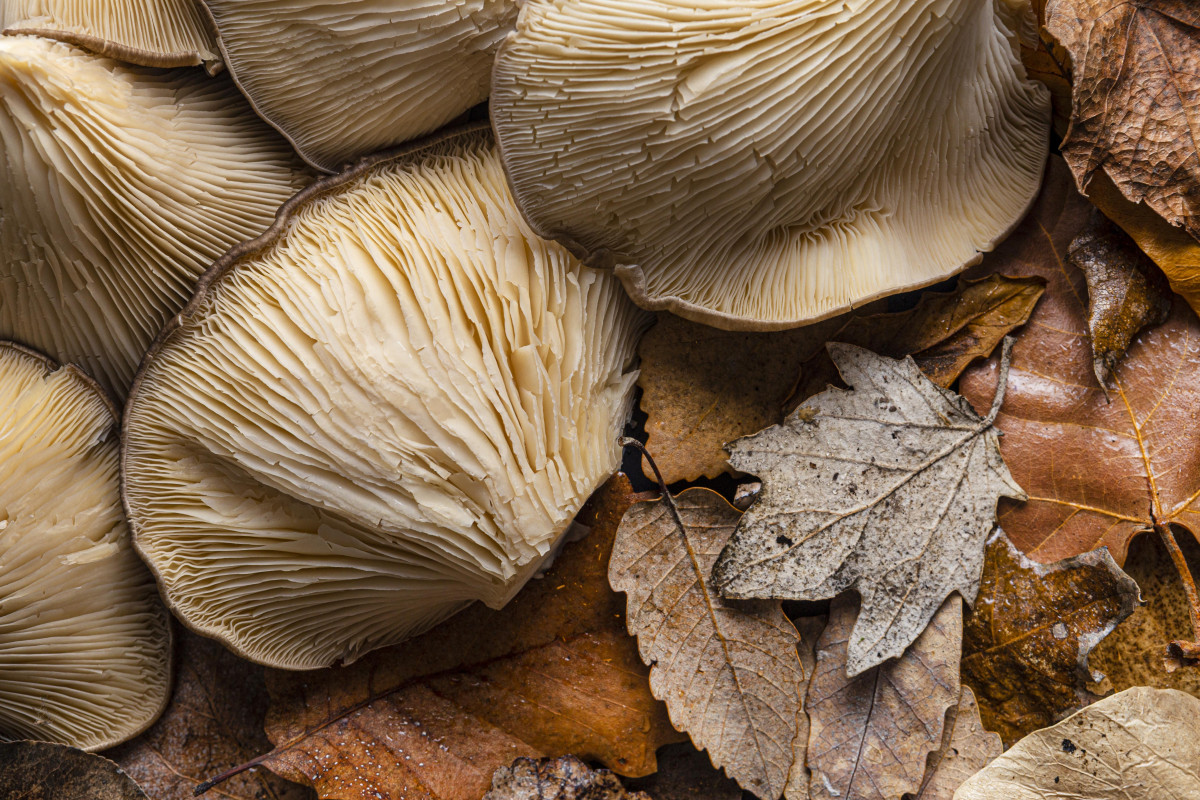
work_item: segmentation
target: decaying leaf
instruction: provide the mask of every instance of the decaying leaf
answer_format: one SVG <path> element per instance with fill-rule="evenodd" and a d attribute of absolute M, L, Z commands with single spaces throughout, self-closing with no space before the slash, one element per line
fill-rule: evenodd
<path fill-rule="evenodd" d="M 1076 191 L 1060 160 L 1053 158 L 1042 192 L 1027 220 L 978 268 L 1047 278 L 1048 288 L 1027 326 L 1017 334 L 1004 404 L 995 424 L 1005 432 L 999 447 L 1014 476 L 1031 497 L 1024 504 L 1001 502 L 998 521 L 1020 550 L 1044 564 L 1107 544 L 1118 564 L 1123 563 L 1130 537 L 1155 525 L 1178 525 L 1200 533 L 1200 332 L 1200 322 L 1185 303 L 1175 301 L 1167 322 L 1139 333 L 1114 372 L 1107 397 L 1094 376 L 1088 326 L 1084 275 L 1061 258 L 1084 225 L 1091 207 Z M 967 369 L 960 382 L 960 391 L 978 409 L 988 407 L 995 390 L 998 365 L 994 360 Z"/>
<path fill-rule="evenodd" d="M 483 796 L 483 800 L 652 800 L 645 792 L 628 792 L 612 772 L 602 769 L 594 770 L 574 756 L 568 755 L 557 758 L 536 760 L 520 757 L 510 766 L 499 767 L 493 777 L 491 789 Z"/>
<path fill-rule="evenodd" d="M 890 314 L 877 313 L 885 304 L 875 303 L 845 315 L 794 330 L 770 333 L 726 332 L 663 313 L 639 344 L 641 405 L 647 414 L 648 445 L 667 483 L 715 476 L 729 469 L 724 444 L 783 421 L 784 404 L 807 369 L 824 368 L 824 374 L 806 383 L 823 391 L 827 379 L 835 376 L 824 350 L 825 342 L 836 339 L 896 357 L 912 354 L 935 383 L 948 387 L 971 360 L 988 355 L 1006 334 L 1025 321 L 1041 294 L 1042 280 L 989 276 L 977 281 L 962 281 L 953 293 L 926 292 L 915 308 Z"/>
<path fill-rule="evenodd" d="M 713 565 L 742 515 L 717 493 L 697 487 L 673 498 L 678 520 L 666 498 L 631 506 L 617 531 L 609 567 L 611 587 L 628 595 L 627 618 L 630 633 L 637 636 L 641 658 L 651 666 L 650 685 L 654 695 L 666 703 L 673 723 L 745 789 L 766 800 L 775 800 L 784 794 L 793 773 L 802 773 L 809 726 L 801 705 L 808 679 L 798 653 L 799 634 L 782 610 L 780 601 L 725 601 L 709 585 Z"/>
<path fill-rule="evenodd" d="M 1124 569 L 1138 585 L 1146 604 L 1138 608 L 1095 648 L 1090 659 L 1091 669 L 1106 676 L 1096 691 L 1122 690 L 1138 685 L 1178 689 L 1200 697 L 1200 669 L 1184 668 L 1168 671 L 1164 668 L 1165 642 L 1190 635 L 1189 608 L 1171 559 L 1159 537 L 1152 535 L 1140 535 L 1133 540 Z"/>
<path fill-rule="evenodd" d="M 940 747 L 947 710 L 959 701 L 959 665 L 962 631 L 962 601 L 956 597 L 947 599 L 923 633 L 898 660 L 884 664 L 848 679 L 846 672 L 848 645 L 855 616 L 855 601 L 847 594 L 833 600 L 828 623 L 817 644 L 817 661 L 806 702 L 811 721 L 808 760 L 811 798 L 849 800 L 895 800 L 905 793 L 920 789 L 928 755 Z"/>
<path fill-rule="evenodd" d="M 1046 800 L 1053 798 L 1088 800 L 1192 800 L 1200 795 L 1200 700 L 1181 692 L 1139 686 L 1101 700 L 1057 724 L 1030 734 L 961 786 L 953 800 Z"/>
<path fill-rule="evenodd" d="M 1170 312 L 1171 301 L 1168 290 L 1160 285 L 1161 274 L 1154 264 L 1118 226 L 1110 221 L 1097 210 L 1093 210 L 1085 227 L 1072 242 L 1067 257 L 1068 262 L 1083 272 L 1087 285 L 1089 312 L 1088 319 L 1093 355 L 1093 368 L 1099 385 L 1105 386 L 1113 368 L 1119 363 L 1136 334 L 1147 326 L 1162 323 Z"/>
<path fill-rule="evenodd" d="M 487 790 L 496 769 L 522 757 L 553 757 L 570 753 L 630 776 L 654 772 L 656 748 L 682 737 L 670 726 L 665 707 L 654 698 L 634 640 L 626 634 L 622 598 L 607 587 L 606 568 L 615 530 L 626 509 L 637 499 L 619 474 L 598 491 L 578 518 L 591 534 L 565 546 L 552 567 L 499 612 L 475 605 L 420 637 L 371 654 L 350 666 L 305 673 L 267 671 L 273 701 L 266 728 L 276 748 L 260 762 L 283 776 L 313 784 L 324 800 L 377 800 L 377 796 L 429 800 L 478 800 Z"/>
<path fill-rule="evenodd" d="M 1095 173 L 1088 189 L 1088 198 L 1110 219 L 1119 225 L 1154 262 L 1167 278 L 1173 291 L 1185 299 L 1194 311 L 1200 312 L 1200 243 L 1183 229 L 1173 227 L 1143 203 L 1134 203 L 1128 200 L 1105 173 Z"/>
<path fill-rule="evenodd" d="M 177 634 L 177 668 L 173 695 L 165 713 L 143 736 L 106 752 L 156 800 L 192 800 L 195 787 L 217 774 L 252 759 L 271 746 L 262 729 L 268 703 L 262 668 L 237 657 L 217 642 L 184 631 Z M 307 800 L 315 797 L 312 790 L 261 770 L 235 775 L 221 785 L 222 800 Z"/>
<path fill-rule="evenodd" d="M 972 602 L 978 589 L 985 541 L 994 524 L 998 496 L 1023 497 L 1000 457 L 991 414 L 981 419 L 961 397 L 926 380 L 912 360 L 896 361 L 853 346 L 834 343 L 827 347 L 851 391 L 833 388 L 808 400 L 782 424 L 730 444 L 732 466 L 760 477 L 764 485 L 757 502 L 749 508 L 714 569 L 713 580 L 724 596 L 812 600 L 832 597 L 852 587 L 862 596 L 862 608 L 850 640 L 847 668 L 852 676 L 901 653 L 918 636 L 946 598 L 955 590 Z"/>
<path fill-rule="evenodd" d="M 1042 82 L 1051 91 L 1054 131 L 1061 136 L 1066 132 L 1070 117 L 1072 93 L 1070 79 L 1070 57 L 1064 49 L 1043 32 L 1046 0 L 1018 1 L 998 4 L 1001 9 L 1009 8 L 1015 16 L 1011 24 L 1016 32 L 1022 62 L 1029 77 Z"/>
<path fill-rule="evenodd" d="M 690 741 L 663 746 L 657 753 L 657 771 L 650 776 L 626 781 L 626 785 L 643 791 L 655 800 L 742 800 L 743 792 L 737 783 L 712 766 L 708 756 L 694 747 Z"/>
<path fill-rule="evenodd" d="M 8 800 L 149 800 L 140 787 L 114 762 L 106 758 L 64 745 L 30 741 L 0 741 L 0 795 Z"/>
<path fill-rule="evenodd" d="M 1002 753 L 1004 749 L 999 735 L 985 730 L 982 724 L 975 696 L 969 687 L 963 685 L 959 702 L 947 711 L 941 746 L 929 756 L 925 775 L 918 793 L 906 796 L 906 800 L 952 800 L 953 794 L 960 785 Z"/>
<path fill-rule="evenodd" d="M 1115 564 L 1107 549 L 1095 550 L 1045 566 L 1032 561 L 1017 550 L 1000 530 L 988 542 L 982 581 L 973 613 L 966 620 L 962 664 L 963 682 L 972 687 L 979 699 L 984 726 L 1001 734 L 1007 745 L 1094 699 L 1085 689 L 1091 674 L 1087 661 L 1091 650 L 1121 621 L 1131 614 L 1138 601 L 1138 585 Z"/>
<path fill-rule="evenodd" d="M 1129 201 L 1144 202 L 1167 221 L 1200 238 L 1200 105 L 1200 6 L 1192 0 L 1049 0 L 1046 7 L 1046 28 L 1070 54 L 1073 66 L 1073 98 L 1071 126 L 1060 148 L 1085 193 L 1096 171 L 1105 171 Z"/>

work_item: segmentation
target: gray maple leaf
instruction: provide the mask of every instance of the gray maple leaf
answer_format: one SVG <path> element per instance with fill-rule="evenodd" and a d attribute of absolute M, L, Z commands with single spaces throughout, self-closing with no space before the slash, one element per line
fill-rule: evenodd
<path fill-rule="evenodd" d="M 978 591 L 986 540 L 995 523 L 996 504 L 1000 496 L 1026 499 L 1001 458 L 993 421 L 1003 398 L 1003 379 L 990 415 L 981 419 L 963 398 L 930 382 L 911 359 L 893 360 L 852 345 L 830 343 L 827 350 L 851 390 L 832 388 L 806 401 L 781 424 L 729 444 L 731 466 L 759 477 L 764 484 L 758 500 L 746 513 L 713 569 L 713 584 L 728 598 L 825 599 L 852 588 L 862 597 L 861 609 L 850 639 L 846 674 L 853 676 L 901 653 L 923 630 L 948 595 L 956 590 L 971 604 Z"/>

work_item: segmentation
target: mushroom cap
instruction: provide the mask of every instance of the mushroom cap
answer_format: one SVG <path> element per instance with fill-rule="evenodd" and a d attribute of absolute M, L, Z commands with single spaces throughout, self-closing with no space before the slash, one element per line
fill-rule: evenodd
<path fill-rule="evenodd" d="M 216 43 L 202 12 L 194 0 L 0 0 L 0 29 L 7 34 L 20 33 L 33 34 L 75 45 L 96 54 L 148 67 L 180 67 L 206 64 L 210 72 L 218 71 L 220 63 Z"/>
<path fill-rule="evenodd" d="M 278 208 L 309 180 L 288 145 L 254 115 L 228 79 L 207 77 L 198 70 L 161 71 L 123 65 L 56 42 L 28 36 L 0 37 L 0 157 L 7 178 L 0 185 L 0 334 L 44 352 L 61 363 L 78 363 L 110 391 L 123 396 L 145 352 L 168 317 L 184 306 L 202 272 L 233 245 L 268 229 Z"/>
<path fill-rule="evenodd" d="M 499 608 L 538 570 L 588 496 L 620 463 L 618 440 L 632 401 L 634 347 L 650 317 L 631 304 L 612 275 L 584 268 L 564 248 L 531 235 L 511 198 L 489 130 L 475 126 L 371 159 L 296 196 L 267 235 L 229 252 L 202 281 L 200 291 L 147 357 L 128 402 L 124 423 L 123 490 L 137 547 L 159 578 L 169 604 L 185 624 L 261 664 L 298 669 L 325 666 L 418 633 L 477 599 Z"/>
<path fill-rule="evenodd" d="M 121 507 L 116 414 L 104 392 L 74 366 L 56 367 L 52 361 L 12 343 L 0 342 L 0 738 L 31 738 L 67 744 L 89 750 L 102 749 L 138 735 L 158 717 L 169 697 L 171 646 L 170 621 L 151 576 L 131 546 L 128 527 Z"/>
<path fill-rule="evenodd" d="M 526 0 L 514 33 L 497 54 L 490 108 L 507 173 L 518 202 L 537 234 L 563 242 L 590 265 L 615 268 L 636 303 L 726 329 L 783 329 L 828 317 L 871 299 L 938 281 L 976 261 L 1017 223 L 1037 192 L 1048 148 L 1049 100 L 1045 87 L 1026 79 L 1003 20 L 991 0 L 712 0 L 699 5 L 691 0 Z"/>
<path fill-rule="evenodd" d="M 514 25 L 518 0 L 345 0 L 335 3 L 318 3 L 311 0 L 206 0 L 228 68 L 259 114 L 289 139 L 308 164 L 330 173 L 353 160 L 437 130 L 487 98 L 495 50 Z"/>

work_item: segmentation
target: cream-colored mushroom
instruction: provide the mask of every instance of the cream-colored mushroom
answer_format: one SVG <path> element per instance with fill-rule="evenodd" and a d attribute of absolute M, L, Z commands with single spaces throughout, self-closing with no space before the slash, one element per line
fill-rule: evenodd
<path fill-rule="evenodd" d="M 475 127 L 429 141 L 403 154 L 376 158 L 305 191 L 289 204 L 270 235 L 230 252 L 202 281 L 202 289 L 148 356 L 128 403 L 125 420 L 124 491 L 136 545 L 158 576 L 170 605 L 186 624 L 262 664 L 309 669 L 343 661 L 425 629 L 476 599 L 499 608 L 538 570 L 588 496 L 619 464 L 618 438 L 629 410 L 636 372 L 630 369 L 637 337 L 647 322 L 610 275 L 584 268 L 561 247 L 534 237 L 514 206 L 488 129 Z"/>
<path fill-rule="evenodd" d="M 46 353 L 59 362 L 80 364 L 110 391 L 123 396 L 145 351 L 168 317 L 184 306 L 200 274 L 232 245 L 267 230 L 279 206 L 309 181 L 287 144 L 255 116 L 227 79 L 211 78 L 196 70 L 166 72 L 125 66 L 57 42 L 26 36 L 0 37 L 0 157 L 7 178 L 0 187 L 0 338 L 14 339 Z"/>
<path fill-rule="evenodd" d="M 538 234 L 562 241 L 592 265 L 614 267 L 637 303 L 728 329 L 778 329 L 817 320 L 880 296 L 933 283 L 974 262 L 1016 224 L 1037 192 L 1048 147 L 1049 101 L 1045 88 L 1026 79 L 1001 14 L 992 0 L 711 0 L 526 0 L 514 33 L 498 54 L 490 109 L 516 200 Z"/>
<path fill-rule="evenodd" d="M 0 28 L 7 34 L 33 34 L 75 45 L 97 54 L 144 66 L 155 67 L 179 67 L 205 64 L 210 72 L 218 71 L 220 63 L 215 40 L 203 15 L 195 0 L 0 0 Z"/>
<path fill-rule="evenodd" d="M 518 0 L 343 0 L 334 4 L 305 0 L 205 0 L 218 32 L 224 59 L 237 82 L 262 116 L 291 140 L 302 157 L 317 168 L 331 172 L 357 158 L 434 131 L 487 99 L 495 50 L 515 23 Z"/>
<path fill-rule="evenodd" d="M 151 576 L 133 550 L 121 505 L 115 411 L 102 391 L 75 367 L 57 367 L 46 358 L 7 342 L 0 342 L 0 737 L 48 740 L 91 750 L 107 747 L 135 736 L 152 723 L 168 701 L 171 650 L 169 618 Z"/>

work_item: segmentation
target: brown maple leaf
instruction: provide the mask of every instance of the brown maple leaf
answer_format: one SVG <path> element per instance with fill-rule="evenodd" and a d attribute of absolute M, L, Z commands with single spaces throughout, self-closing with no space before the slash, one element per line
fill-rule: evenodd
<path fill-rule="evenodd" d="M 642 407 L 647 413 L 648 445 L 667 483 L 715 476 L 729 469 L 724 444 L 783 421 L 789 395 L 797 400 L 824 389 L 827 381 L 836 379 L 836 372 L 825 353 L 825 343 L 834 340 L 854 344 L 897 358 L 912 354 L 932 381 L 947 388 L 973 359 L 987 356 L 1007 333 L 1025 322 L 1042 292 L 1041 280 L 989 276 L 977 281 L 964 281 L 952 292 L 925 292 L 915 307 L 901 312 L 880 314 L 881 302 L 797 330 L 768 333 L 722 331 L 663 313 L 640 343 Z M 804 382 L 806 394 L 796 395 L 798 377 Z"/>
<path fill-rule="evenodd" d="M 1073 66 L 1073 98 L 1071 124 L 1061 150 L 1085 193 L 1095 172 L 1103 169 L 1131 202 L 1144 202 L 1173 225 L 1182 227 L 1200 239 L 1200 138 L 1200 6 L 1192 0 L 1049 0 L 1046 7 L 1046 28 L 1070 54 Z"/>
<path fill-rule="evenodd" d="M 368 655 L 350 666 L 305 673 L 267 672 L 273 700 L 266 727 L 276 749 L 255 761 L 288 778 L 312 784 L 326 800 L 478 800 L 488 790 L 494 771 L 520 757 L 554 757 L 570 753 L 633 777 L 654 772 L 657 747 L 682 738 L 670 725 L 664 706 L 654 698 L 634 641 L 626 632 L 622 599 L 607 586 L 606 571 L 614 533 L 624 511 L 637 499 L 624 476 L 616 476 L 600 489 L 577 519 L 591 534 L 565 546 L 552 567 L 500 611 L 475 605 L 418 638 Z"/>
<path fill-rule="evenodd" d="M 1025 329 L 1017 335 L 1006 397 L 996 424 L 1005 432 L 1000 449 L 1013 474 L 1031 497 L 1026 503 L 1002 502 L 998 521 L 1019 548 L 1037 560 L 1050 563 L 1106 544 L 1120 564 L 1132 535 L 1156 526 L 1179 525 L 1200 533 L 1200 323 L 1185 303 L 1175 301 L 1167 322 L 1138 334 L 1114 374 L 1110 402 L 1093 374 L 1084 274 L 1064 260 L 1069 244 L 1082 229 L 1091 207 L 1075 190 L 1061 162 L 1053 158 L 1042 193 L 1030 215 L 1007 241 L 980 264 L 980 270 L 1046 277 L 1049 288 Z M 977 408 L 987 408 L 995 390 L 997 363 L 993 360 L 968 369 L 960 382 L 961 392 Z"/>
<path fill-rule="evenodd" d="M 177 670 L 172 698 L 162 717 L 141 737 L 105 752 L 148 792 L 153 800 L 192 800 L 196 785 L 261 753 L 271 745 L 262 729 L 268 703 L 263 668 L 237 657 L 219 643 L 181 630 L 177 634 Z M 287 781 L 264 770 L 235 775 L 211 794 L 226 800 L 308 800 L 315 797 L 312 789 Z"/>
<path fill-rule="evenodd" d="M 893 800 L 904 793 L 920 790 L 928 756 L 941 747 L 947 710 L 960 701 L 959 662 L 962 634 L 962 600 L 952 596 L 942 605 L 927 628 L 898 660 L 890 661 L 851 678 L 847 676 L 848 641 L 856 616 L 856 601 L 846 593 L 832 601 L 829 620 L 817 644 L 817 659 L 806 703 L 811 722 L 808 758 L 811 797 L 847 800 Z"/>
<path fill-rule="evenodd" d="M 958 703 L 947 711 L 942 743 L 938 750 L 930 754 L 925 775 L 920 788 L 915 794 L 905 796 L 905 800 L 952 800 L 954 793 L 961 784 L 1002 753 L 1004 749 L 999 735 L 985 730 L 981 722 L 979 708 L 973 692 L 969 687 L 963 685 Z"/>
<path fill-rule="evenodd" d="M 966 618 L 961 668 L 963 681 L 978 695 L 984 726 L 1000 734 L 1009 746 L 1023 735 L 1046 725 L 1094 699 L 1085 688 L 1090 676 L 1088 657 L 1093 647 L 1121 621 L 1130 615 L 1138 601 L 1138 585 L 1115 565 L 1107 550 L 1094 550 L 1047 566 L 1035 563 L 1015 549 L 1000 530 L 989 540 L 980 590 L 973 612 Z"/>

